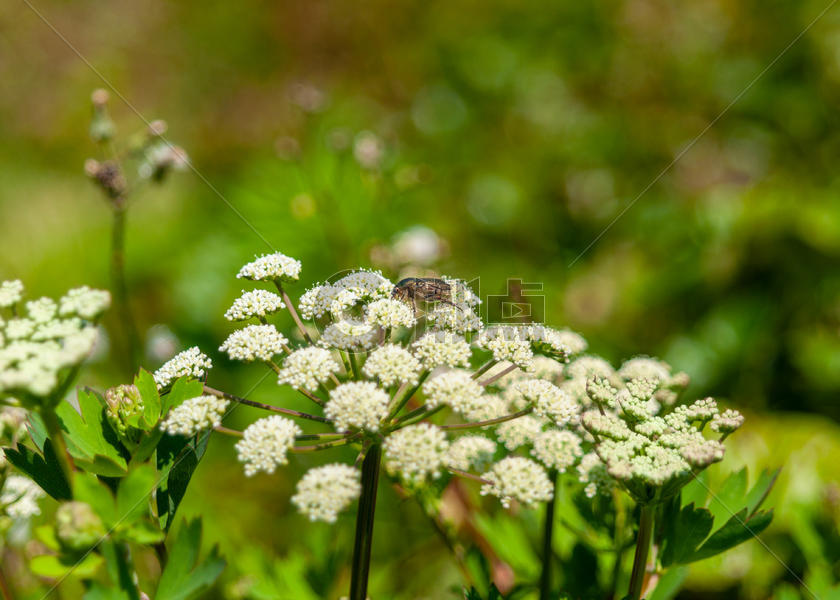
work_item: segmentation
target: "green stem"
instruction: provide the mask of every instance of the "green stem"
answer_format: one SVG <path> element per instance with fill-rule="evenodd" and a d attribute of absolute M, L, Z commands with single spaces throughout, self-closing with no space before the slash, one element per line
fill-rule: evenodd
<path fill-rule="evenodd" d="M 117 566 L 120 589 L 126 592 L 131 600 L 139 600 L 140 598 L 137 587 L 134 581 L 133 572 L 130 562 L 130 551 L 128 545 L 124 543 L 115 543 L 114 549 Z"/>
<path fill-rule="evenodd" d="M 313 342 L 309 334 L 297 313 L 296 309 L 285 291 L 282 285 L 278 280 L 274 280 L 275 285 L 279 292 L 287 309 L 292 317 L 295 323 L 305 340 L 311 345 Z"/>
<path fill-rule="evenodd" d="M 386 419 L 386 422 L 395 418 L 402 408 L 404 408 L 426 379 L 430 373 L 429 371 L 425 371 L 420 376 L 416 385 L 402 395 L 396 402 Z"/>
<path fill-rule="evenodd" d="M 618 489 L 614 489 L 613 494 L 615 510 L 616 514 L 615 519 L 614 544 L 615 548 L 615 560 L 611 577 L 611 585 L 609 595 L 610 598 L 615 598 L 618 587 L 618 582 L 621 572 L 622 561 L 626 544 L 624 541 L 624 533 L 626 514 L 625 508 L 621 494 Z"/>
<path fill-rule="evenodd" d="M 514 413 L 492 419 L 482 421 L 459 424 L 445 425 L 438 426 L 445 430 L 468 429 L 477 428 L 496 424 L 515 419 L 524 416 L 534 411 L 532 406 Z"/>
<path fill-rule="evenodd" d="M 111 246 L 111 268 L 112 288 L 124 338 L 125 348 L 124 356 L 126 370 L 129 375 L 133 374 L 136 367 L 140 343 L 136 325 L 130 307 L 128 297 L 128 288 L 125 273 L 125 247 L 126 207 L 124 198 L 118 197 L 112 201 L 112 212 L 113 216 Z"/>
<path fill-rule="evenodd" d="M 73 466 L 68 451 L 61 424 L 55 412 L 52 408 L 47 408 L 40 413 L 57 459 L 63 474 L 68 484 L 72 490 L 73 476 Z"/>
<path fill-rule="evenodd" d="M 361 374 L 356 356 L 354 352 L 348 350 L 348 354 L 353 376 L 355 380 L 361 380 Z"/>
<path fill-rule="evenodd" d="M 498 360 L 492 359 L 488 361 L 472 374 L 472 379 L 476 379 L 486 372 L 498 363 Z"/>
<path fill-rule="evenodd" d="M 205 385 L 203 389 L 204 392 L 224 399 L 264 410 L 324 423 L 333 423 L 330 419 L 317 415 L 313 415 L 290 409 L 283 408 L 246 399 L 224 392 L 215 389 Z"/>
<path fill-rule="evenodd" d="M 553 536 L 555 516 L 555 510 L 558 493 L 558 475 L 556 470 L 552 470 L 549 475 L 554 485 L 554 489 L 552 497 L 546 505 L 544 523 L 542 569 L 540 581 L 540 600 L 549 600 L 551 597 L 551 572 L 553 553 Z"/>
<path fill-rule="evenodd" d="M 376 499 L 381 458 L 381 447 L 380 443 L 375 443 L 368 450 L 362 465 L 362 491 L 358 508 L 356 526 L 349 600 L 367 600 L 367 589 L 370 563 Z"/>
<path fill-rule="evenodd" d="M 418 408 L 408 413 L 402 418 L 394 423 L 392 425 L 388 430 L 390 432 L 418 422 L 428 418 L 446 408 L 446 405 L 442 404 L 432 409 L 428 409 L 425 405 Z"/>
<path fill-rule="evenodd" d="M 629 600 L 640 600 L 646 571 L 648 554 L 649 554 L 654 522 L 653 515 L 653 508 L 649 505 L 645 504 L 640 506 L 640 519 L 635 553 L 628 594 Z"/>

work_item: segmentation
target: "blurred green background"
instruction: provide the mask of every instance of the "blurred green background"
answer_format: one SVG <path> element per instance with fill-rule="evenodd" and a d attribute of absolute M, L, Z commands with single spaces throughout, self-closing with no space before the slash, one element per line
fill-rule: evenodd
<path fill-rule="evenodd" d="M 148 348 L 144 363 L 154 369 L 174 351 L 197 343 L 215 359 L 215 386 L 244 394 L 263 373 L 228 361 L 214 351 L 231 327 L 220 316 L 242 286 L 233 276 L 240 265 L 271 246 L 304 262 L 301 289 L 342 269 L 373 265 L 396 277 L 410 261 L 465 280 L 479 277 L 482 295 L 506 293 L 507 278 L 544 283 L 546 322 L 583 332 L 594 351 L 616 362 L 639 353 L 659 356 L 692 375 L 692 395 L 713 395 L 743 409 L 749 419 L 717 475 L 741 468 L 786 467 L 773 500 L 778 518 L 763 538 L 790 571 L 755 541 L 722 562 L 695 565 L 682 597 L 796 598 L 799 577 L 814 586 L 830 585 L 840 577 L 840 470 L 833 455 L 840 449 L 840 194 L 837 161 L 840 150 L 840 8 L 832 8 L 812 25 L 828 2 L 767 0 L 484 2 L 207 2 L 13 0 L 0 6 L 0 278 L 23 278 L 32 295 L 56 295 L 79 283 L 108 287 L 109 209 L 81 166 L 97 149 L 89 139 L 90 91 L 104 83 L 33 11 L 32 5 L 147 119 L 166 118 L 169 139 L 185 147 L 199 175 L 186 171 L 132 192 L 128 218 L 127 269 L 134 313 Z M 245 480 L 226 439 L 213 442 L 183 511 L 206 516 L 209 541 L 220 542 L 231 563 L 217 597 L 306 598 L 303 591 L 278 591 L 305 581 L 319 598 L 340 590 L 352 519 L 314 528 L 288 508 L 289 491 L 306 463 L 274 476 Z M 374 560 L 380 565 L 373 597 L 442 598 L 459 575 L 416 508 L 392 494 L 384 500 Z M 86 376 L 89 383 L 105 387 L 125 380 L 117 352 L 104 353 Z M 145 128 L 139 116 L 112 93 L 111 113 L 123 138 Z M 254 399 L 279 397 L 270 377 L 253 392 Z M 231 420 L 245 425 L 254 416 L 239 408 Z M 404 528 L 394 540 L 388 522 Z"/>

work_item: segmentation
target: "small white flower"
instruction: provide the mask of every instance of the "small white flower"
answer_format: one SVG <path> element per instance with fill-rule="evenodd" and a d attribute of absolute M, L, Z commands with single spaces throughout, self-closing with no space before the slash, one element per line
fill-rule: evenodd
<path fill-rule="evenodd" d="M 257 360 L 268 361 L 275 355 L 281 353 L 288 340 L 272 325 L 251 325 L 231 333 L 219 349 L 220 351 L 225 352 L 234 360 L 251 361 Z"/>
<path fill-rule="evenodd" d="M 533 354 L 530 342 L 527 337 L 527 333 L 521 327 L 502 326 L 485 329 L 478 337 L 475 342 L 477 346 L 492 352 L 495 360 L 500 361 L 509 361 L 524 369 L 529 368 L 532 362 Z"/>
<path fill-rule="evenodd" d="M 56 316 L 58 308 L 56 302 L 52 299 L 47 297 L 43 297 L 37 300 L 26 302 L 26 309 L 30 319 L 36 323 L 44 323 L 50 321 Z"/>
<path fill-rule="evenodd" d="M 495 442 L 481 435 L 465 435 L 454 440 L 450 445 L 445 461 L 450 468 L 466 471 L 473 469 L 480 471 L 486 470 L 492 462 L 497 446 Z"/>
<path fill-rule="evenodd" d="M 423 391 L 426 396 L 426 405 L 431 408 L 444 404 L 448 405 L 455 411 L 463 414 L 469 412 L 482 403 L 484 392 L 483 388 L 472 377 L 470 372 L 462 370 L 452 370 L 436 376 L 426 382 L 423 386 Z"/>
<path fill-rule="evenodd" d="M 703 468 L 722 460 L 725 452 L 725 448 L 723 444 L 716 440 L 704 440 L 706 441 L 687 444 L 679 448 L 679 454 L 692 466 L 698 468 Z"/>
<path fill-rule="evenodd" d="M 186 400 L 180 405 L 172 409 L 167 417 L 161 424 L 161 428 L 170 435 L 176 435 L 191 436 L 214 427 L 220 425 L 229 402 L 224 399 L 209 395 L 205 395 Z"/>
<path fill-rule="evenodd" d="M 284 465 L 288 463 L 287 452 L 294 444 L 296 436 L 302 433 L 301 428 L 291 420 L 277 415 L 274 415 L 257 420 L 245 429 L 242 439 L 236 443 L 235 448 L 240 462 L 244 463 L 245 474 L 249 477 L 261 471 L 272 474 L 278 465 Z"/>
<path fill-rule="evenodd" d="M 530 415 L 526 415 L 507 421 L 503 422 L 496 427 L 496 434 L 500 441 L 504 444 L 507 449 L 512 451 L 524 445 L 532 443 L 542 432 L 543 423 L 538 419 Z"/>
<path fill-rule="evenodd" d="M 578 354 L 586 350 L 587 344 L 584 338 L 578 334 L 567 330 L 558 330 L 542 325 L 535 325 L 527 328 L 528 334 L 535 351 L 564 360 L 570 356 Z"/>
<path fill-rule="evenodd" d="M 372 351 L 363 367 L 363 371 L 368 377 L 377 378 L 384 387 L 389 387 L 398 383 L 405 383 L 411 385 L 417 384 L 421 367 L 420 362 L 409 352 L 396 344 L 386 344 Z"/>
<path fill-rule="evenodd" d="M 5 508 L 5 514 L 14 519 L 24 519 L 39 515 L 41 511 L 37 501 L 46 495 L 34 482 L 27 478 L 16 474 L 10 474 L 6 479 L 0 493 L 0 507 Z"/>
<path fill-rule="evenodd" d="M 24 290 L 23 283 L 19 280 L 7 280 L 0 283 L 0 307 L 5 308 L 11 307 L 22 299 Z"/>
<path fill-rule="evenodd" d="M 401 301 L 389 298 L 384 298 L 375 301 L 365 306 L 365 319 L 367 323 L 378 325 L 385 328 L 410 327 L 414 326 L 416 322 L 413 311 L 408 305 Z"/>
<path fill-rule="evenodd" d="M 378 431 L 382 420 L 388 413 L 389 396 L 372 382 L 347 382 L 333 389 L 330 393 L 330 399 L 324 407 L 325 415 L 333 421 L 337 430 L 345 431 L 352 427 L 373 431 Z"/>
<path fill-rule="evenodd" d="M 592 410 L 583 413 L 581 420 L 586 430 L 595 435 L 604 437 L 615 440 L 627 440 L 633 433 L 624 421 L 616 415 L 612 413 L 607 413 L 603 414 L 596 410 Z"/>
<path fill-rule="evenodd" d="M 258 281 L 268 280 L 291 281 L 297 281 L 301 270 L 301 262 L 278 252 L 262 256 L 242 267 L 236 277 L 240 278 Z"/>
<path fill-rule="evenodd" d="M 727 409 L 722 413 L 714 416 L 710 426 L 713 431 L 724 434 L 729 434 L 740 428 L 744 422 L 744 418 L 742 414 L 735 410 L 731 409 Z"/>
<path fill-rule="evenodd" d="M 335 522 L 339 513 L 345 509 L 361 495 L 361 486 L 359 472 L 354 468 L 345 464 L 333 463 L 309 470 L 298 483 L 296 493 L 291 499 L 292 503 L 305 515 L 312 521 Z"/>
<path fill-rule="evenodd" d="M 600 357 L 594 356 L 580 356 L 570 363 L 566 368 L 565 373 L 568 378 L 588 380 L 594 378 L 610 380 L 614 376 L 615 372 L 612 366 L 607 361 Z"/>
<path fill-rule="evenodd" d="M 464 338 L 453 333 L 441 331 L 436 331 L 425 334 L 412 345 L 413 351 L 427 371 L 441 366 L 456 367 L 469 367 L 471 352 L 469 345 Z"/>
<path fill-rule="evenodd" d="M 492 495 L 498 497 L 505 508 L 509 507 L 512 500 L 518 501 L 528 506 L 532 506 L 537 503 L 551 500 L 553 493 L 553 485 L 542 466 L 532 460 L 522 457 L 515 456 L 505 458 L 498 462 L 482 477 L 490 482 L 482 486 L 481 495 Z"/>
<path fill-rule="evenodd" d="M 473 309 L 465 304 L 457 305 L 438 303 L 426 316 L 427 320 L 437 328 L 455 332 L 461 334 L 478 331 L 483 328 L 483 324 L 479 316 L 475 313 Z"/>
<path fill-rule="evenodd" d="M 344 276 L 332 285 L 339 290 L 351 290 L 355 292 L 361 300 L 374 300 L 380 298 L 389 298 L 395 285 L 378 271 L 360 270 Z"/>
<path fill-rule="evenodd" d="M 614 481 L 607 472 L 606 466 L 594 451 L 584 455 L 577 467 L 580 482 L 587 484 L 585 488 L 585 495 L 591 499 L 597 494 L 608 495 L 614 486 Z"/>
<path fill-rule="evenodd" d="M 99 316 L 110 307 L 111 301 L 111 297 L 109 291 L 93 289 L 87 286 L 82 286 L 70 290 L 60 299 L 59 308 L 59 314 L 62 316 L 78 316 L 89 321 L 93 320 Z"/>
<path fill-rule="evenodd" d="M 256 317 L 263 317 L 276 312 L 284 308 L 284 304 L 281 297 L 274 293 L 264 290 L 257 290 L 247 291 L 243 290 L 241 296 L 234 301 L 232 305 L 225 313 L 225 318 L 232 321 L 241 321 Z"/>
<path fill-rule="evenodd" d="M 13 318 L 6 322 L 5 337 L 11 340 L 21 339 L 30 337 L 35 330 L 36 324 L 33 320 L 26 318 Z"/>
<path fill-rule="evenodd" d="M 564 367 L 562 363 L 552 358 L 541 355 L 535 355 L 532 359 L 527 367 L 527 373 L 538 379 L 545 379 L 551 381 L 555 380 L 564 372 Z"/>
<path fill-rule="evenodd" d="M 626 381 L 634 379 L 648 379 L 657 381 L 661 384 L 667 383 L 670 378 L 670 366 L 659 360 L 643 356 L 639 356 L 630 359 L 622 364 L 617 374 Z"/>
<path fill-rule="evenodd" d="M 309 320 L 322 317 L 329 311 L 336 294 L 340 291 L 328 284 L 314 286 L 307 291 L 300 297 L 298 307 L 302 318 Z"/>
<path fill-rule="evenodd" d="M 561 389 L 548 381 L 536 379 L 521 381 L 516 386 L 517 390 L 530 402 L 534 405 L 534 409 L 537 414 L 551 420 L 559 426 L 567 424 L 577 416 L 579 408 L 576 402 Z"/>
<path fill-rule="evenodd" d="M 439 477 L 441 469 L 444 465 L 449 444 L 444 431 L 437 427 L 428 423 L 421 423 L 414 425 L 408 426 L 393 433 L 387 437 L 383 446 L 385 455 L 385 466 L 389 473 L 393 475 L 398 474 L 407 482 L 414 485 L 422 484 L 430 478 L 435 478 Z"/>
<path fill-rule="evenodd" d="M 199 348 L 194 346 L 178 354 L 161 366 L 154 374 L 154 379 L 157 385 L 158 389 L 165 387 L 177 379 L 185 376 L 197 379 L 201 379 L 205 377 L 207 371 L 212 368 L 212 362 L 209 357 L 202 353 Z"/>
<path fill-rule="evenodd" d="M 325 382 L 331 375 L 339 371 L 340 367 L 333 357 L 330 351 L 322 348 L 314 347 L 307 347 L 293 351 L 284 361 L 278 377 L 278 384 L 286 384 L 295 389 L 304 389 L 314 393 L 319 387 L 319 383 Z"/>
<path fill-rule="evenodd" d="M 54 339 L 58 339 L 74 335 L 83 330 L 85 326 L 83 321 L 79 318 L 74 317 L 67 319 L 54 319 L 37 324 L 35 330 L 30 337 L 34 341 L 42 341 Z"/>
<path fill-rule="evenodd" d="M 368 350 L 378 344 L 380 336 L 380 330 L 366 323 L 343 320 L 331 324 L 324 329 L 318 342 L 320 347 L 349 351 L 363 351 Z"/>
<path fill-rule="evenodd" d="M 479 398 L 479 401 L 463 406 L 462 414 L 466 421 L 477 422 L 490 420 L 505 416 L 509 413 L 507 402 L 497 395 L 485 394 Z"/>
<path fill-rule="evenodd" d="M 582 454 L 581 440 L 577 435 L 569 431 L 551 429 L 538 435 L 533 445 L 532 455 L 544 465 L 561 473 L 565 473 L 568 468 L 574 465 Z"/>

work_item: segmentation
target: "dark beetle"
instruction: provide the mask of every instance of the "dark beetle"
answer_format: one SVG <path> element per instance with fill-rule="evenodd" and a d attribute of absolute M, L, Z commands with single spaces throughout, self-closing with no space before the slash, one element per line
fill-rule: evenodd
<path fill-rule="evenodd" d="M 416 314 L 416 300 L 440 302 L 456 306 L 452 301 L 452 289 L 450 283 L 440 279 L 432 278 L 418 278 L 410 277 L 399 281 L 392 291 L 391 297 L 411 304 Z"/>

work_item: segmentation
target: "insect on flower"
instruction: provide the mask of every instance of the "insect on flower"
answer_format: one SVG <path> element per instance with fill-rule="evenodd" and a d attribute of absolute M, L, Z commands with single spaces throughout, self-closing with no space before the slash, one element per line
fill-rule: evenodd
<path fill-rule="evenodd" d="M 392 292 L 391 297 L 407 303 L 411 304 L 416 316 L 416 301 L 419 300 L 425 302 L 439 302 L 457 307 L 457 306 L 452 300 L 452 291 L 451 284 L 441 279 L 431 278 L 418 278 L 411 277 L 403 279 L 397 283 Z"/>

